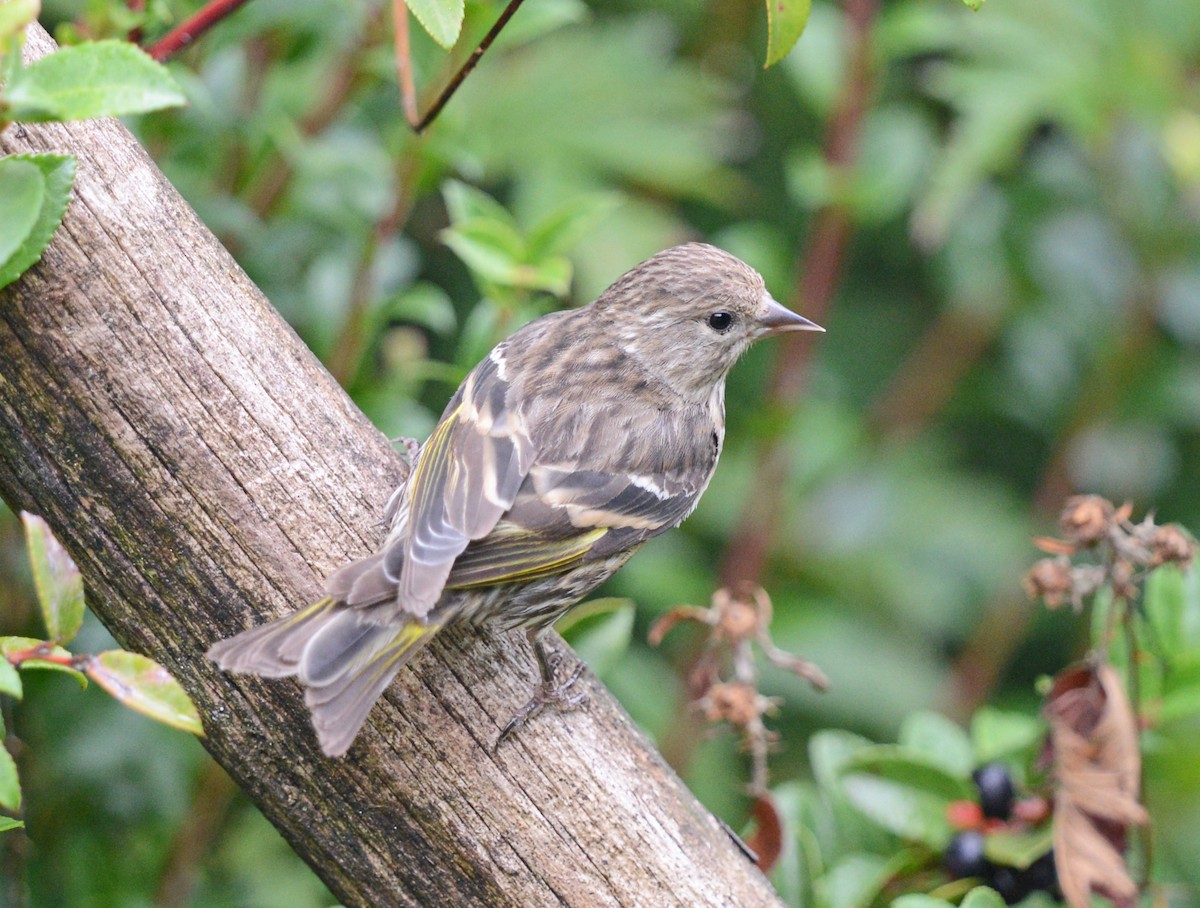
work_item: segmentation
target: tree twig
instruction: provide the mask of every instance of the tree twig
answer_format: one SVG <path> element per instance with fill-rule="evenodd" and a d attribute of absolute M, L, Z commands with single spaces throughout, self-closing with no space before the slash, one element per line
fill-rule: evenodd
<path fill-rule="evenodd" d="M 409 11 L 405 0 L 392 0 L 392 9 L 394 32 L 394 53 L 398 84 L 400 89 L 403 112 L 410 126 L 416 129 L 420 119 L 412 66 L 409 27 Z"/>
<path fill-rule="evenodd" d="M 494 24 L 473 52 L 449 81 L 424 115 L 412 127 L 417 134 L 421 134 L 433 122 L 473 69 L 521 5 L 524 0 L 510 0 Z"/>
<path fill-rule="evenodd" d="M 420 168 L 420 157 L 415 151 L 398 159 L 396 193 L 390 209 L 374 227 L 363 251 L 352 281 L 346 316 L 326 359 L 326 366 L 341 386 L 350 387 L 359 369 L 363 354 L 369 342 L 367 316 L 371 301 L 372 281 L 372 268 L 381 247 L 402 228 L 406 222 L 414 200 L 415 184 Z"/>
<path fill-rule="evenodd" d="M 151 57 L 160 62 L 164 62 L 187 47 L 195 40 L 245 4 L 249 0 L 211 0 L 203 8 L 155 42 L 147 51 Z"/>

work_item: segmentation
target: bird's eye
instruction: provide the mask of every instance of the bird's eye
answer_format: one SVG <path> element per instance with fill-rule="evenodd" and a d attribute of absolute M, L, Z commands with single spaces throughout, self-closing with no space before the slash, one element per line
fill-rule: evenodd
<path fill-rule="evenodd" d="M 710 315 L 707 320 L 708 326 L 718 332 L 724 332 L 732 325 L 734 318 L 732 314 L 724 311 L 720 311 Z"/>

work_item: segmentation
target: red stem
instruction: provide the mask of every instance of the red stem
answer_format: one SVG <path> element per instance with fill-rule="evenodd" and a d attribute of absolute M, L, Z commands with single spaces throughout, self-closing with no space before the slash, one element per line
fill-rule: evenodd
<path fill-rule="evenodd" d="M 395 57 L 398 82 L 401 94 L 403 112 L 410 126 L 415 129 L 420 119 L 415 86 L 411 56 L 409 30 L 409 12 L 405 0 L 393 0 L 392 5 L 394 28 Z"/>
<path fill-rule="evenodd" d="M 82 670 L 79 662 L 81 657 L 74 656 L 70 654 L 60 655 L 53 652 L 51 644 L 47 643 L 39 643 L 38 645 L 27 649 L 10 652 L 5 657 L 15 668 L 28 661 L 38 661 L 56 664 L 78 670 Z"/>
<path fill-rule="evenodd" d="M 212 0 L 190 18 L 169 32 L 153 44 L 148 51 L 149 55 L 158 62 L 164 62 L 188 46 L 197 38 L 245 4 L 249 0 Z"/>

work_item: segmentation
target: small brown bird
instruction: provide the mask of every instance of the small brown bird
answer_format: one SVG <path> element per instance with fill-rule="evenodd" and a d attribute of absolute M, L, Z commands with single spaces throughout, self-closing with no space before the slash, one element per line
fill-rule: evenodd
<path fill-rule="evenodd" d="M 443 627 L 458 622 L 527 629 L 543 680 L 536 694 L 505 728 L 500 740 L 548 703 L 575 704 L 568 691 L 579 672 L 557 684 L 554 660 L 539 637 L 553 622 L 625 563 L 643 542 L 679 524 L 695 508 L 715 469 L 724 438 L 724 378 L 740 355 L 758 338 L 789 331 L 822 329 L 774 301 L 757 271 L 719 248 L 695 243 L 667 249 L 629 271 L 587 307 L 553 313 L 528 324 L 500 344 L 466 377 L 419 454 L 410 479 L 393 494 L 385 515 L 391 529 L 379 552 L 337 570 L 326 582 L 327 598 L 295 613 L 215 644 L 208 654 L 226 670 L 300 679 L 323 751 L 339 756 L 349 748 L 372 706 L 398 670 Z"/>

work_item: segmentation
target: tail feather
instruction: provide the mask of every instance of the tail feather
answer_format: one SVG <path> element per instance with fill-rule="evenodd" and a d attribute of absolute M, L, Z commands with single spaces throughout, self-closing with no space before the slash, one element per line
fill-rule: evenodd
<path fill-rule="evenodd" d="M 269 677 L 297 676 L 306 689 L 305 699 L 323 751 L 330 756 L 339 756 L 347 751 L 374 704 L 396 673 L 442 626 L 414 622 L 383 624 L 369 610 L 349 609 L 329 598 L 291 615 L 215 644 L 207 654 L 226 670 L 251 673 Z"/>
<path fill-rule="evenodd" d="M 327 596 L 353 607 L 367 606 L 395 600 L 397 579 L 388 575 L 383 564 L 384 553 L 380 552 L 341 567 L 327 578 L 325 588 Z"/>
<path fill-rule="evenodd" d="M 287 677 L 297 674 L 306 645 L 315 634 L 324 628 L 335 612 L 336 602 L 329 597 L 284 617 L 217 642 L 207 651 L 207 656 L 225 670 L 240 673 L 251 673 L 270 678 Z"/>
<path fill-rule="evenodd" d="M 356 654 L 341 671 L 334 673 L 320 684 L 306 686 L 306 701 L 323 750 L 330 756 L 339 756 L 348 749 L 374 704 L 400 668 L 440 629 L 440 625 L 423 625 L 411 623 L 399 628 L 365 624 L 368 637 L 354 644 Z"/>

